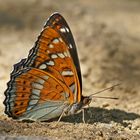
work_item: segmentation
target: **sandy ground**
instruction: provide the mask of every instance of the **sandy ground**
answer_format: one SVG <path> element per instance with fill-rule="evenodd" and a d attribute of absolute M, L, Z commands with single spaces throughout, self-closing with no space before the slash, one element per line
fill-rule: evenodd
<path fill-rule="evenodd" d="M 103 140 L 101 139 L 110 140 L 140 140 L 140 59 L 140 2 L 137 0 L 104 0 L 100 1 L 96 0 L 89 0 L 83 1 L 77 0 L 65 1 L 61 0 L 57 1 L 46 0 L 31 0 L 28 2 L 21 0 L 19 4 L 18 0 L 12 1 L 8 0 L 4 2 L 0 0 L 0 73 L 0 139 L 14 139 L 15 137 L 18 139 L 58 139 L 73 140 L 78 139 Z M 64 117 L 55 127 L 56 121 L 49 122 L 35 122 L 31 123 L 23 122 L 18 122 L 8 118 L 3 114 L 4 107 L 2 103 L 4 99 L 4 91 L 6 88 L 6 84 L 9 79 L 10 72 L 12 69 L 12 65 L 21 59 L 27 56 L 28 52 L 33 45 L 45 21 L 50 14 L 55 11 L 58 11 L 67 19 L 75 38 L 78 49 L 83 77 L 83 94 L 87 95 L 117 83 L 122 83 L 112 91 L 108 91 L 100 94 L 100 96 L 106 96 L 119 97 L 119 100 L 95 99 L 94 98 L 89 108 L 85 109 L 85 115 L 86 125 L 82 121 L 82 114 L 80 113 L 73 116 Z"/>

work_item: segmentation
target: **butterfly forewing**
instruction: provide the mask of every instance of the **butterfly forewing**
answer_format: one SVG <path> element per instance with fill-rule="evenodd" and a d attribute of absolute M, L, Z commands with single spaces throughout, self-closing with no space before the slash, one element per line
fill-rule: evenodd
<path fill-rule="evenodd" d="M 66 22 L 60 14 L 56 13 L 49 18 L 36 42 L 34 47 L 31 49 L 27 59 L 24 59 L 19 63 L 14 66 L 14 70 L 11 74 L 11 79 L 5 92 L 6 98 L 4 102 L 6 107 L 5 112 L 10 116 L 14 118 L 28 119 L 39 120 L 47 120 L 61 115 L 62 111 L 67 107 L 72 104 L 76 102 L 80 102 L 81 98 L 81 92 L 82 84 L 80 67 L 77 53 L 75 44 L 70 30 Z"/>
<path fill-rule="evenodd" d="M 80 84 L 81 92 L 82 90 L 82 81 L 81 72 L 80 65 L 79 61 L 76 47 L 74 39 L 70 29 L 67 23 L 63 17 L 58 13 L 56 13 L 52 15 L 47 22 L 44 27 L 50 26 L 51 27 L 57 31 L 58 33 L 59 31 L 59 33 L 67 45 L 68 48 L 73 60 L 74 64 L 76 68 Z"/>

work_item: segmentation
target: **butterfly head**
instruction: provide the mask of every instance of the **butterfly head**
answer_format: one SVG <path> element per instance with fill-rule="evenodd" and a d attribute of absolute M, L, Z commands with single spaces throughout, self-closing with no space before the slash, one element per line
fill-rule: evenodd
<path fill-rule="evenodd" d="M 82 105 L 83 107 L 90 104 L 92 100 L 92 97 L 90 96 L 82 96 L 82 101 L 81 99 Z"/>
<path fill-rule="evenodd" d="M 89 96 L 83 96 L 82 95 L 81 100 L 79 103 L 77 102 L 71 105 L 69 108 L 68 114 L 71 115 L 69 114 L 74 114 L 78 112 L 83 108 L 91 103 L 92 98 Z"/>

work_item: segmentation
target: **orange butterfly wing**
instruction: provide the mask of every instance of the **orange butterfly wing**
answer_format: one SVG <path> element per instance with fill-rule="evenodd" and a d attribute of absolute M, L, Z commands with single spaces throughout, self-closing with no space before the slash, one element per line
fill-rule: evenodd
<path fill-rule="evenodd" d="M 27 59 L 23 59 L 19 63 L 15 65 L 13 72 L 11 74 L 11 79 L 9 83 L 8 82 L 8 87 L 5 93 L 6 97 L 4 103 L 6 107 L 5 112 L 10 116 L 14 118 L 19 118 L 24 119 L 24 118 L 37 120 L 47 120 L 57 116 L 60 116 L 63 110 L 70 105 L 77 102 L 80 102 L 81 98 L 81 78 L 80 67 L 77 54 L 76 49 L 72 35 L 70 30 L 67 24 L 61 15 L 57 14 L 53 14 L 47 22 L 37 41 L 35 45 L 31 50 Z"/>

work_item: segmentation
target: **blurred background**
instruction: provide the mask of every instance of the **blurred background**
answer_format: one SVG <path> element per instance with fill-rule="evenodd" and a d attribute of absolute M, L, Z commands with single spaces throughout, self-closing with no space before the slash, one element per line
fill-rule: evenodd
<path fill-rule="evenodd" d="M 1 71 L 0 80 L 0 95 L 3 100 L 3 92 L 6 88 L 6 83 L 9 79 L 10 73 L 13 67 L 13 64 L 17 63 L 21 58 L 27 57 L 29 51 L 32 47 L 38 36 L 43 26 L 47 19 L 52 13 L 57 11 L 63 15 L 67 21 L 73 33 L 77 46 L 80 59 L 82 72 L 83 76 L 83 89 L 87 92 L 94 92 L 96 88 L 100 87 L 99 88 L 121 82 L 125 91 L 131 92 L 134 94 L 138 94 L 135 92 L 139 91 L 140 79 L 140 15 L 139 17 L 140 8 L 139 10 L 140 2 L 137 0 L 116 0 L 104 0 L 100 1 L 96 0 L 79 1 L 81 0 L 73 1 L 75 0 L 70 1 L 60 0 L 58 2 L 49 0 L 29 0 L 28 2 L 23 0 L 18 1 L 14 0 L 14 1 L 7 0 L 4 2 L 1 0 L 0 3 L 0 49 L 0 73 Z"/>
<path fill-rule="evenodd" d="M 73 33 L 78 50 L 79 58 L 80 60 L 83 78 L 83 94 L 88 95 L 99 90 L 117 83 L 122 83 L 119 87 L 115 88 L 112 92 L 105 92 L 100 95 L 108 96 L 119 97 L 118 101 L 103 100 L 95 99 L 94 106 L 98 106 L 101 107 L 106 106 L 109 108 L 116 108 L 135 113 L 140 115 L 140 50 L 140 0 L 88 0 L 84 1 L 78 0 L 72 0 L 68 1 L 64 0 L 59 0 L 55 1 L 49 0 L 27 0 L 29 1 L 21 0 L 6 0 L 4 1 L 0 0 L 0 102 L 1 110 L 3 110 L 4 91 L 6 88 L 6 84 L 9 80 L 11 71 L 13 67 L 13 64 L 17 63 L 21 58 L 27 57 L 29 50 L 31 49 L 48 17 L 54 12 L 58 12 L 62 14 L 67 21 Z"/>

